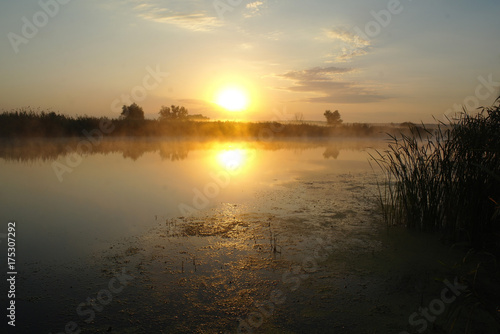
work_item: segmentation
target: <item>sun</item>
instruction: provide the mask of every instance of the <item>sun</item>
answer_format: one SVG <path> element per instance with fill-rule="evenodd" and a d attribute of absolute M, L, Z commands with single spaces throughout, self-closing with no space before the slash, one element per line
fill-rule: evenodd
<path fill-rule="evenodd" d="M 219 92 L 216 99 L 216 103 L 227 110 L 232 111 L 243 111 L 248 107 L 249 101 L 247 94 L 242 89 L 238 88 L 225 88 Z"/>

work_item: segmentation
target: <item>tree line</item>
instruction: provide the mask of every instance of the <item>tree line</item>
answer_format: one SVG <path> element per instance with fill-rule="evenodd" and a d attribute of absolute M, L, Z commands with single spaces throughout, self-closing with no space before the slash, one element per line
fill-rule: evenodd
<path fill-rule="evenodd" d="M 108 136 L 125 136 L 150 137 L 154 136 L 187 137 L 231 138 L 250 139 L 260 139 L 293 137 L 365 136 L 381 135 L 402 130 L 395 127 L 385 128 L 362 123 L 342 124 L 342 120 L 338 111 L 332 112 L 328 111 L 324 114 L 330 126 L 304 123 L 254 122 L 219 121 L 207 121 L 208 117 L 201 115 L 190 115 L 186 107 L 173 105 L 169 107 L 163 106 L 159 110 L 157 119 L 146 119 L 144 111 L 139 105 L 133 103 L 129 105 L 123 105 L 121 115 L 116 119 L 111 119 L 107 117 L 77 116 L 68 116 L 49 111 L 34 110 L 30 108 L 19 109 L 0 113 L 0 138 L 32 138 L 85 137 L 89 133 L 104 126 L 109 131 L 103 135 Z"/>
<path fill-rule="evenodd" d="M 161 106 L 159 113 L 159 121 L 186 120 L 209 120 L 209 118 L 200 114 L 193 115 L 189 115 L 188 110 L 183 106 L 178 106 L 172 105 L 171 107 Z M 124 120 L 145 120 L 145 114 L 143 108 L 135 103 L 128 106 L 123 104 L 121 115 L 120 113 L 120 118 Z"/>

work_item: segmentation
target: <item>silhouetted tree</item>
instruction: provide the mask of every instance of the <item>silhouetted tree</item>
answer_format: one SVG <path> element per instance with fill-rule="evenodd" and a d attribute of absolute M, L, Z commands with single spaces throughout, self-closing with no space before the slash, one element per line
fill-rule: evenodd
<path fill-rule="evenodd" d="M 341 118 L 340 114 L 337 109 L 333 112 L 329 111 L 331 110 L 326 110 L 324 114 L 328 124 L 330 125 L 334 125 L 334 126 L 342 124 L 343 120 Z"/>
<path fill-rule="evenodd" d="M 124 105 L 122 108 L 121 118 L 123 119 L 130 120 L 145 120 L 143 108 L 134 103 L 129 106 Z"/>
<path fill-rule="evenodd" d="M 159 115 L 159 120 L 162 121 L 171 120 L 173 117 L 173 113 L 172 115 L 171 108 L 169 107 L 163 106 L 160 108 Z"/>
<path fill-rule="evenodd" d="M 299 122 L 303 122 L 304 116 L 302 112 L 297 112 L 294 114 L 295 120 L 295 121 Z"/>
<path fill-rule="evenodd" d="M 173 106 L 169 107 L 162 106 L 159 112 L 160 117 L 159 118 L 160 121 L 175 120 L 183 120 L 187 118 L 188 116 L 188 111 L 185 107 L 172 105 Z"/>

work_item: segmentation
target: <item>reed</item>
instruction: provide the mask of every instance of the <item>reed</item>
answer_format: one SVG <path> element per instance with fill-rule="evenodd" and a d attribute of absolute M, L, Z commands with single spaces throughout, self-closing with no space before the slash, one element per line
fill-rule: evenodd
<path fill-rule="evenodd" d="M 335 127 L 325 126 L 320 122 L 304 123 L 293 123 L 288 121 L 276 122 L 205 121 L 199 121 L 200 117 L 193 117 L 182 120 L 175 119 L 165 120 L 143 119 L 110 119 L 106 117 L 84 116 L 70 116 L 28 107 L 10 111 L 0 112 L 0 139 L 45 138 L 80 137 L 86 138 L 85 133 L 99 128 L 102 121 L 108 122 L 113 130 L 105 135 L 109 137 L 176 137 L 227 139 L 256 139 L 269 140 L 275 138 L 316 138 L 339 137 L 368 137 L 382 135 L 386 132 L 395 132 L 400 129 L 395 126 L 360 124 L 343 124 Z"/>
<path fill-rule="evenodd" d="M 449 240 L 456 242 L 470 242 L 475 248 L 491 245 L 498 241 L 499 224 L 498 205 L 500 197 L 500 104 L 487 108 L 482 108 L 474 116 L 464 111 L 459 119 L 448 125 L 442 124 L 434 131 L 427 130 L 425 126 L 417 127 L 410 125 L 410 134 L 391 135 L 388 150 L 381 152 L 379 151 L 371 157 L 381 169 L 384 175 L 384 182 L 379 184 L 379 202 L 385 221 L 389 224 L 403 224 L 410 228 L 422 231 L 442 231 Z"/>

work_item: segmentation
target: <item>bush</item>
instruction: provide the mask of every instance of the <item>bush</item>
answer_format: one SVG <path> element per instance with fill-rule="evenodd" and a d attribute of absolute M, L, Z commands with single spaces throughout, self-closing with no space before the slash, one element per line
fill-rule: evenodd
<path fill-rule="evenodd" d="M 122 108 L 122 112 L 121 115 L 122 119 L 127 120 L 144 120 L 145 118 L 143 109 L 138 104 L 134 103 L 129 106 L 124 105 Z"/>

